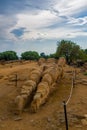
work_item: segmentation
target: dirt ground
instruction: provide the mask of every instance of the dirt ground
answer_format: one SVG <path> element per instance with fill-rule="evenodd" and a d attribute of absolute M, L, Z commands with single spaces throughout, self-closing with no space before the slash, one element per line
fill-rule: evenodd
<path fill-rule="evenodd" d="M 63 78 L 59 81 L 58 80 L 56 88 L 55 90 L 49 97 L 47 102 L 42 106 L 40 108 L 37 112 L 38 113 L 31 113 L 28 105 L 26 109 L 25 109 L 21 116 L 15 115 L 13 106 L 15 97 L 19 94 L 22 84 L 27 80 L 29 76 L 30 68 L 34 66 L 37 66 L 37 62 L 32 62 L 29 61 L 25 62 L 18 62 L 6 64 L 0 64 L 0 130 L 66 130 L 65 126 L 65 122 L 63 106 L 63 101 L 67 101 L 67 100 L 69 96 L 72 84 L 72 70 L 76 69 L 76 75 L 75 84 L 73 90 L 72 96 L 68 105 L 67 106 L 68 122 L 69 126 L 69 130 L 87 130 L 87 75 L 86 77 L 83 73 L 82 68 L 76 68 L 66 65 L 64 68 L 64 74 Z M 14 80 L 16 76 L 17 74 L 17 82 Z"/>

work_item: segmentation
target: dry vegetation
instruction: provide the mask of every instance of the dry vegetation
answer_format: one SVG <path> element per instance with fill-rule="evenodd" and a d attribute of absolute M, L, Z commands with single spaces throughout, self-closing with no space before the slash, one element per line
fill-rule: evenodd
<path fill-rule="evenodd" d="M 75 69 L 76 73 L 75 88 L 74 88 L 72 97 L 67 107 L 68 114 L 69 126 L 70 130 L 86 130 L 87 128 L 87 76 L 83 74 L 87 71 L 87 64 L 85 64 L 82 68 L 74 68 L 67 65 L 66 66 L 65 59 L 63 58 L 59 59 L 59 61 L 56 60 L 52 58 L 51 58 L 46 61 L 45 59 L 41 59 L 37 62 L 29 61 L 25 62 L 27 61 L 8 63 L 0 64 L 0 130 L 30 130 L 28 129 L 35 130 L 65 130 L 65 126 L 63 109 L 62 102 L 63 100 L 67 101 L 70 92 L 72 76 L 72 71 Z M 22 115 L 17 115 L 17 114 L 21 114 Z M 16 76 L 17 74 L 17 78 L 16 80 Z M 35 112 L 37 113 L 32 113 Z"/>

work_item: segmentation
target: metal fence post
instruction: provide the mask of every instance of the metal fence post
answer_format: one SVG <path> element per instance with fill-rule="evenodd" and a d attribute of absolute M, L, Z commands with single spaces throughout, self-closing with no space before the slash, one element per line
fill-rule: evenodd
<path fill-rule="evenodd" d="M 68 122 L 67 115 L 66 104 L 64 100 L 63 102 L 64 108 L 65 120 L 66 130 L 68 130 Z"/>

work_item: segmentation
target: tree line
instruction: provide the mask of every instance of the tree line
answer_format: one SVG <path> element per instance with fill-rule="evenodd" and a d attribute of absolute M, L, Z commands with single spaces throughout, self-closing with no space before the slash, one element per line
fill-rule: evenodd
<path fill-rule="evenodd" d="M 67 62 L 70 63 L 75 61 L 79 59 L 80 60 L 87 61 L 87 49 L 82 49 L 80 46 L 73 42 L 68 40 L 62 40 L 58 42 L 57 41 L 57 45 L 56 52 L 52 54 L 47 55 L 43 52 L 39 54 L 38 52 L 34 51 L 28 51 L 21 53 L 21 59 L 26 60 L 38 60 L 40 58 L 47 58 L 45 59 L 50 58 L 57 58 L 62 57 L 62 56 L 66 58 Z M 6 60 L 4 61 L 14 60 L 18 60 L 19 58 L 16 52 L 14 51 L 4 51 L 6 52 L 1 52 L 0 55 L 0 60 Z"/>

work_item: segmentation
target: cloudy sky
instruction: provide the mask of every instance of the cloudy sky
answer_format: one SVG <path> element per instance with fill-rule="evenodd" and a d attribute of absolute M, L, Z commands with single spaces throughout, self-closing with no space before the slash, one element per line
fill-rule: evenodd
<path fill-rule="evenodd" d="M 83 49 L 87 47 L 87 0 L 0 0 L 0 52 L 8 50 L 13 50 L 17 52 L 20 56 L 20 53 L 28 50 L 32 50 L 40 52 L 44 52 L 47 54 L 54 53 L 56 50 L 57 45 L 57 41 L 59 41 L 62 39 L 72 40 L 73 41 L 80 45 Z"/>

